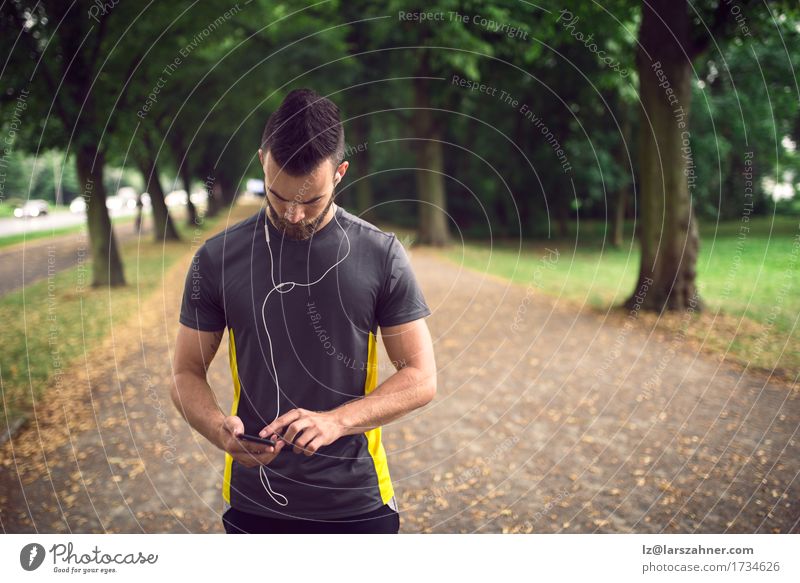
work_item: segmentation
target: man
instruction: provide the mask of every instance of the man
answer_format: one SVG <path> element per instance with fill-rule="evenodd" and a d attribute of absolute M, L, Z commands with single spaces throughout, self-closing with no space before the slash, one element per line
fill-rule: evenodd
<path fill-rule="evenodd" d="M 223 522 L 226 532 L 398 533 L 398 509 L 381 436 L 381 426 L 431 402 L 436 392 L 436 369 L 430 332 L 424 319 L 430 313 L 403 248 L 393 233 L 386 233 L 334 204 L 335 189 L 350 166 L 344 158 L 344 134 L 336 105 L 309 90 L 293 90 L 267 122 L 258 154 L 265 174 L 266 208 L 205 242 L 196 253 L 186 279 L 175 352 L 173 401 L 189 424 L 227 454 L 222 490 L 225 503 Z M 226 326 L 235 398 L 230 416 L 222 412 L 205 378 Z M 397 371 L 378 387 L 376 328 Z M 244 433 L 274 440 L 275 447 L 238 438 Z"/>

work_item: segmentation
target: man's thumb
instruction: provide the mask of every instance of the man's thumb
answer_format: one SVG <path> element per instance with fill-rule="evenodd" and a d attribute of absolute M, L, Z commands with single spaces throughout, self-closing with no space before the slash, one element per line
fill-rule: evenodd
<path fill-rule="evenodd" d="M 243 423 L 240 418 L 234 416 L 226 418 L 225 425 L 229 432 L 236 436 L 240 435 L 244 433 L 244 428 Z"/>

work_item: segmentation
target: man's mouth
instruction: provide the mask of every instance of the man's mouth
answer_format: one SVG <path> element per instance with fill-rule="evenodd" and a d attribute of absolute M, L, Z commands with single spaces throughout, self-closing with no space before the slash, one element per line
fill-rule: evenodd
<path fill-rule="evenodd" d="M 280 219 L 278 222 L 278 229 L 280 230 L 288 237 L 295 240 L 304 240 L 310 238 L 313 234 L 315 230 L 314 225 L 316 221 L 308 223 L 298 224 L 294 224 L 284 219 Z"/>

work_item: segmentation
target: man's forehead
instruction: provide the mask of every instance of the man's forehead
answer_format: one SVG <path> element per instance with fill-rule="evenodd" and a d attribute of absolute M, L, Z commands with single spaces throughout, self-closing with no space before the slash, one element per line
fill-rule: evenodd
<path fill-rule="evenodd" d="M 267 151 L 266 160 L 266 172 L 269 179 L 275 180 L 275 179 L 287 181 L 312 182 L 324 182 L 328 176 L 333 176 L 334 170 L 334 166 L 332 160 L 326 159 L 322 162 L 313 170 L 306 175 L 300 176 L 292 176 L 282 168 Z"/>

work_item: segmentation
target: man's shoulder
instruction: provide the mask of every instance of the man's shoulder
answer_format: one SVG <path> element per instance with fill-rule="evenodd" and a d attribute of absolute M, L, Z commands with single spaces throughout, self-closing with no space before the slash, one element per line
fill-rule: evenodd
<path fill-rule="evenodd" d="M 254 233 L 263 209 L 248 217 L 227 227 L 220 232 L 206 239 L 203 245 L 212 256 L 220 255 L 224 249 L 228 249 L 235 247 L 236 243 L 244 241 L 250 244 L 253 239 Z"/>
<path fill-rule="evenodd" d="M 373 242 L 383 247 L 390 245 L 392 241 L 397 236 L 392 232 L 386 232 L 368 221 L 349 212 L 344 207 L 340 207 L 342 211 L 341 218 L 343 225 L 350 237 L 354 232 L 356 236 Z"/>

